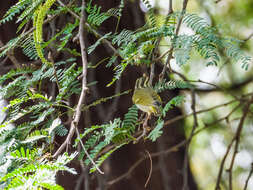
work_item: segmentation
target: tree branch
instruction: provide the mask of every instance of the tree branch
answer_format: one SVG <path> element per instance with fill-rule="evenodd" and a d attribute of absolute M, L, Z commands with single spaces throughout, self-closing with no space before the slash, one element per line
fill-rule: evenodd
<path fill-rule="evenodd" d="M 249 174 L 245 183 L 245 185 L 243 189 L 243 190 L 247 190 L 248 183 L 250 178 L 251 178 L 253 171 L 253 164 L 252 162 L 251 167 Z"/>
<path fill-rule="evenodd" d="M 239 143 L 240 141 L 240 137 L 245 119 L 246 119 L 247 115 L 249 112 L 250 105 L 252 104 L 253 100 L 253 96 L 252 94 L 251 98 L 246 104 L 243 111 L 243 114 L 238 125 L 236 133 L 228 146 L 225 154 L 222 160 L 219 171 L 215 188 L 215 190 L 220 190 L 220 184 L 224 167 L 225 162 L 234 142 L 235 142 L 235 146 L 234 150 L 230 164 L 230 166 L 228 170 L 229 174 L 229 189 L 232 190 L 232 172 L 234 164 L 235 157 L 238 152 Z"/>
<path fill-rule="evenodd" d="M 85 13 L 85 1 L 83 0 L 82 3 L 82 9 L 80 22 L 79 29 L 79 39 L 81 51 L 82 59 L 82 64 L 83 68 L 82 73 L 83 77 L 82 78 L 82 88 L 81 92 L 76 109 L 75 110 L 74 119 L 72 120 L 70 130 L 66 139 L 53 156 L 54 158 L 58 156 L 63 150 L 65 147 L 69 145 L 74 134 L 75 130 L 78 125 L 80 119 L 82 106 L 83 105 L 86 93 L 87 89 L 88 91 L 87 84 L 87 67 L 88 63 L 86 54 L 85 50 L 84 33 Z"/>
<path fill-rule="evenodd" d="M 160 75 L 160 79 L 161 81 L 164 77 L 166 69 L 168 66 L 170 73 L 172 70 L 170 64 L 170 62 L 173 57 L 173 52 L 174 48 L 173 44 L 172 44 L 170 49 L 168 50 L 169 54 L 167 58 L 166 62 L 163 67 L 163 69 Z M 188 0 L 184 0 L 183 3 L 183 5 L 181 13 L 176 29 L 175 36 L 177 36 L 179 32 L 182 22 L 185 11 L 187 6 Z"/>

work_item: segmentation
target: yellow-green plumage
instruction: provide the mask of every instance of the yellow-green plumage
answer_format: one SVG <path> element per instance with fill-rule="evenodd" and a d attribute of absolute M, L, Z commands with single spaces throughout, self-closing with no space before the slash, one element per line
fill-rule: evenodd
<path fill-rule="evenodd" d="M 142 87 L 142 79 L 138 79 L 136 82 L 135 90 L 132 99 L 133 103 L 136 104 L 137 107 L 144 112 L 148 113 L 150 116 L 153 112 L 153 114 L 158 115 L 160 114 L 160 107 L 162 103 L 160 96 L 157 94 L 155 90 L 148 86 L 146 86 L 147 80 L 147 78 Z"/>

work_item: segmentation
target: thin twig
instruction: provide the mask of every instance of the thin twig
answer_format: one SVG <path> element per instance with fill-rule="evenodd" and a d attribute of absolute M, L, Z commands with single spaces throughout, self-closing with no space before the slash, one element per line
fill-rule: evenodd
<path fill-rule="evenodd" d="M 190 143 L 193 137 L 195 129 L 197 128 L 198 124 L 196 110 L 196 98 L 194 89 L 191 90 L 192 103 L 191 107 L 193 112 L 193 117 L 194 121 L 192 129 L 190 136 L 188 140 L 188 142 L 185 149 L 184 161 L 183 174 L 183 185 L 182 189 L 184 190 L 188 189 L 188 159 L 188 155 Z"/>
<path fill-rule="evenodd" d="M 187 190 L 188 188 L 188 153 L 190 144 L 194 134 L 194 132 L 198 125 L 198 122 L 196 110 L 196 99 L 195 90 L 193 89 L 191 89 L 191 95 L 192 103 L 191 107 L 194 121 L 190 136 L 188 139 L 188 141 L 185 148 L 184 160 L 183 173 L 183 184 L 182 188 L 183 190 Z M 178 75 L 185 81 L 189 82 L 189 81 L 185 76 L 180 73 L 174 72 Z"/>
<path fill-rule="evenodd" d="M 108 185 L 112 185 L 131 175 L 131 174 L 135 169 L 136 168 L 145 160 L 150 157 L 146 156 L 145 156 L 141 158 L 137 161 L 129 168 L 127 172 L 112 180 L 108 182 Z M 184 141 L 183 141 L 172 147 L 166 150 L 165 150 L 155 153 L 150 154 L 151 157 L 157 157 L 161 155 L 162 154 L 167 154 L 177 151 L 178 149 L 179 148 L 185 145 L 186 141 L 185 139 Z"/>
<path fill-rule="evenodd" d="M 102 39 L 102 42 L 106 44 L 112 51 L 114 54 L 120 57 L 121 57 L 120 53 L 118 52 L 116 48 L 114 48 L 110 41 L 106 39 Z M 92 32 L 95 36 L 95 37 L 100 38 L 104 36 L 102 35 L 93 28 L 86 22 L 85 21 L 84 26 L 85 28 Z M 67 11 L 73 16 L 77 19 L 80 20 L 80 17 L 70 9 L 68 8 L 67 9 Z M 57 0 L 57 1 L 61 6 L 66 7 L 67 7 L 64 3 L 60 0 Z"/>
<path fill-rule="evenodd" d="M 232 190 L 233 188 L 232 182 L 233 174 L 233 168 L 236 155 L 238 152 L 239 145 L 240 141 L 241 134 L 245 119 L 246 119 L 248 112 L 249 114 L 250 105 L 252 104 L 253 100 L 253 94 L 251 98 L 251 99 L 245 106 L 243 113 L 243 115 L 238 125 L 238 127 L 236 133 L 234 137 L 235 144 L 234 151 L 232 157 L 232 159 L 230 163 L 230 166 L 228 170 L 229 174 L 229 189 Z"/>
<path fill-rule="evenodd" d="M 152 52 L 152 58 L 151 65 L 150 74 L 150 78 L 149 82 L 152 86 L 153 77 L 154 79 L 155 66 L 155 62 L 157 62 L 157 58 L 155 58 L 156 55 L 158 51 L 159 47 L 162 37 L 158 37 L 158 38 L 155 43 L 155 47 L 153 51 Z M 172 0 L 170 0 L 169 3 L 169 9 L 164 25 L 166 26 L 171 14 L 173 13 L 172 2 Z"/>
<path fill-rule="evenodd" d="M 135 139 L 134 144 L 138 143 L 140 139 L 144 138 L 147 134 L 148 130 L 148 122 L 149 118 L 148 114 L 145 118 L 143 125 L 143 129 L 142 134 Z"/>
<path fill-rule="evenodd" d="M 84 151 L 88 158 L 91 162 L 92 164 L 96 169 L 99 173 L 104 174 L 104 172 L 100 170 L 94 161 L 90 156 L 83 143 L 80 137 L 80 135 L 78 129 L 79 128 L 75 128 L 77 136 L 77 138 L 78 138 L 83 150 L 84 150 Z"/>
<path fill-rule="evenodd" d="M 198 114 L 210 111 L 214 109 L 215 109 L 226 106 L 238 101 L 239 100 L 232 100 L 230 101 L 229 101 L 225 103 L 221 104 L 205 109 L 197 111 L 196 110 L 196 114 Z M 169 125 L 173 123 L 186 117 L 191 116 L 193 115 L 193 111 L 192 113 L 180 115 L 169 120 L 164 123 L 164 126 Z M 241 101 L 244 99 L 240 99 Z"/>
<path fill-rule="evenodd" d="M 152 173 L 152 159 L 150 153 L 146 150 L 145 150 L 148 155 L 148 156 L 150 160 L 150 171 L 148 177 L 144 186 L 146 188 L 150 180 Z"/>
<path fill-rule="evenodd" d="M 235 141 L 235 146 L 234 150 L 230 164 L 230 166 L 228 170 L 229 174 L 229 189 L 233 190 L 231 189 L 233 188 L 232 183 L 232 172 L 236 155 L 238 153 L 238 149 L 240 140 L 240 137 L 244 122 L 246 118 L 249 111 L 250 106 L 253 101 L 253 96 L 252 94 L 250 101 L 247 102 L 244 108 L 243 114 L 238 125 L 236 133 L 232 139 L 230 143 L 227 148 L 226 152 L 222 160 L 219 171 L 216 183 L 215 190 L 220 190 L 220 184 L 221 180 L 225 162 L 233 144 Z"/>
<path fill-rule="evenodd" d="M 218 176 L 217 178 L 215 190 L 220 190 L 220 185 L 219 185 L 221 181 L 223 171 L 225 162 L 230 151 L 234 142 L 234 140 L 232 140 L 228 146 L 226 151 L 225 155 L 224 155 L 220 165 Z"/>
<path fill-rule="evenodd" d="M 161 181 L 163 184 L 162 183 L 163 189 L 164 190 L 168 190 L 172 189 L 170 187 L 171 180 L 170 173 L 168 170 L 167 165 L 168 164 L 165 155 L 160 155 L 158 158 L 158 163 L 159 169 L 161 173 Z M 160 151 L 164 150 L 165 149 L 167 145 L 165 145 L 165 139 L 163 138 L 158 138 L 157 140 L 156 147 L 157 145 L 157 150 Z"/>
<path fill-rule="evenodd" d="M 79 38 L 81 51 L 82 59 L 82 64 L 83 68 L 82 73 L 83 76 L 82 81 L 82 88 L 81 92 L 77 106 L 75 110 L 74 119 L 72 120 L 70 130 L 66 139 L 63 143 L 58 149 L 53 156 L 54 158 L 60 154 L 66 146 L 68 146 L 70 143 L 75 131 L 76 126 L 77 127 L 80 120 L 81 114 L 82 105 L 83 105 L 86 93 L 87 89 L 88 91 L 87 84 L 87 67 L 88 63 L 86 54 L 85 50 L 84 33 L 85 13 L 85 1 L 83 0 L 82 3 L 82 9 L 81 13 L 82 15 L 80 20 L 79 31 Z"/>
<path fill-rule="evenodd" d="M 243 190 L 247 190 L 248 183 L 252 175 L 253 171 L 253 162 L 251 165 L 251 168 L 248 176 L 245 183 Z"/>
<path fill-rule="evenodd" d="M 169 49 L 166 51 L 161 55 L 153 60 L 155 62 L 156 62 L 160 61 L 163 57 L 169 53 L 170 53 L 171 49 L 172 48 Z"/>
<path fill-rule="evenodd" d="M 170 73 L 172 70 L 170 63 L 170 62 L 173 57 L 173 52 L 174 48 L 173 44 L 172 44 L 170 49 L 168 50 L 169 54 L 167 58 L 166 63 L 165 63 L 162 71 L 160 75 L 160 78 L 161 82 L 164 77 L 165 73 L 165 72 L 168 66 Z M 184 16 L 188 1 L 189 0 L 184 0 L 183 3 L 183 5 L 180 17 L 176 28 L 175 35 L 176 37 L 178 34 L 182 23 L 183 17 Z"/>

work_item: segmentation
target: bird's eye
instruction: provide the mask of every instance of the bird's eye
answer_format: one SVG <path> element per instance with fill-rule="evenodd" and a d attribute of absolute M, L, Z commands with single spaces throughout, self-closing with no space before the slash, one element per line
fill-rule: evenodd
<path fill-rule="evenodd" d="M 161 106 L 161 103 L 157 101 L 156 102 L 155 100 L 154 105 L 159 106 Z"/>

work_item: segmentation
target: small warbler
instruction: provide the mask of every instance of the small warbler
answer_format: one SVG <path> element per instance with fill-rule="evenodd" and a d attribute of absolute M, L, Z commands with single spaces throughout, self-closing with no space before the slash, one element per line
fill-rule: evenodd
<path fill-rule="evenodd" d="M 152 87 L 148 83 L 149 78 L 144 76 L 144 77 L 137 79 L 136 81 L 134 93 L 132 99 L 133 103 L 136 104 L 137 107 L 144 112 L 146 112 L 148 115 L 149 117 L 152 113 L 156 116 L 160 115 L 161 113 L 161 109 L 162 101 L 160 97 Z M 143 80 L 143 79 L 145 79 L 144 83 Z"/>

